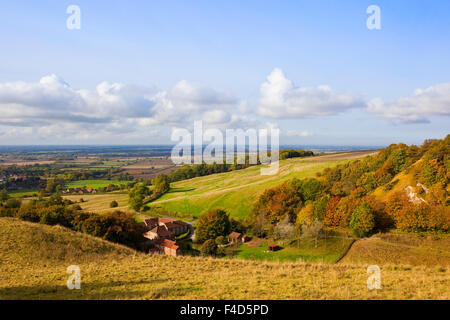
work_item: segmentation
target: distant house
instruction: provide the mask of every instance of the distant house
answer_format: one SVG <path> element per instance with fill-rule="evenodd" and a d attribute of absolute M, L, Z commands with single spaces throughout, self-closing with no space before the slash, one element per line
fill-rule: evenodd
<path fill-rule="evenodd" d="M 173 241 L 166 239 L 162 239 L 164 240 L 157 240 L 155 243 L 155 249 L 157 249 L 161 255 L 162 254 L 163 254 L 171 256 L 178 256 L 181 254 L 181 250 L 179 246 L 177 245 L 175 241 Z M 155 252 L 155 251 L 156 250 L 152 251 Z"/>
<path fill-rule="evenodd" d="M 243 243 L 247 241 L 247 236 L 237 232 L 233 232 L 229 234 L 228 237 L 229 242 L 236 243 Z"/>

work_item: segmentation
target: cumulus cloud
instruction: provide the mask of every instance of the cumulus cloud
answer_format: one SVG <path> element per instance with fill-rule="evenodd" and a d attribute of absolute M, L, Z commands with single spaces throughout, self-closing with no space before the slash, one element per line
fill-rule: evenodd
<path fill-rule="evenodd" d="M 307 87 L 294 87 L 292 81 L 286 78 L 281 69 L 275 68 L 267 78 L 267 81 L 262 84 L 260 88 L 260 96 L 258 113 L 262 116 L 276 119 L 297 118 L 312 116 L 324 116 L 336 114 L 352 108 L 357 108 L 365 106 L 360 98 L 351 94 L 342 93 L 338 93 L 332 90 L 329 86 Z"/>
<path fill-rule="evenodd" d="M 367 111 L 377 116 L 396 121 L 408 123 L 421 122 L 429 122 L 429 117 L 434 116 L 450 116 L 450 83 L 442 83 L 423 89 L 416 89 L 412 96 L 400 98 L 394 101 L 384 102 L 382 99 L 378 98 L 373 99 L 368 102 Z"/>
<path fill-rule="evenodd" d="M 281 69 L 275 68 L 267 78 L 267 81 L 262 84 L 260 88 L 260 97 L 258 113 L 262 116 L 276 119 L 293 118 L 298 118 L 310 116 L 323 116 L 336 114 L 352 108 L 364 107 L 364 104 L 360 98 L 352 94 L 338 93 L 332 90 L 329 86 L 307 87 L 295 87 L 291 81 L 287 79 Z"/>
<path fill-rule="evenodd" d="M 129 133 L 144 127 L 149 132 L 154 132 L 154 127 L 187 126 L 195 120 L 203 119 L 207 123 L 217 126 L 237 122 L 236 117 L 233 113 L 239 104 L 238 100 L 229 93 L 207 88 L 184 81 L 180 81 L 168 90 L 158 91 L 153 88 L 147 88 L 116 83 L 102 82 L 93 89 L 75 89 L 62 79 L 55 75 L 44 76 L 39 82 L 12 82 L 0 83 L 0 125 L 4 136 L 8 132 L 13 132 L 12 127 L 32 128 L 24 132 L 39 136 L 48 136 L 64 134 L 74 137 L 88 138 L 94 135 L 113 133 Z M 10 126 L 10 131 L 4 128 Z"/>

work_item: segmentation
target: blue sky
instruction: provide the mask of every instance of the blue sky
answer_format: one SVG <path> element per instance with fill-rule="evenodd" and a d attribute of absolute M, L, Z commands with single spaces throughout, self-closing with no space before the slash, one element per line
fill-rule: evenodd
<path fill-rule="evenodd" d="M 5 110 L 0 126 L 0 144 L 161 143 L 170 142 L 170 128 L 188 127 L 193 120 L 210 119 L 211 126 L 220 128 L 278 126 L 282 133 L 282 143 L 311 144 L 350 144 L 383 145 L 393 142 L 420 143 L 426 138 L 441 138 L 449 132 L 450 96 L 450 1 L 132 1 L 18 1 L 3 2 L 0 14 L 0 36 L 3 46 L 0 55 L 0 110 Z M 67 8 L 72 3 L 81 8 L 81 30 L 66 29 Z M 381 30 L 368 30 L 366 8 L 373 3 L 381 8 Z M 261 86 L 269 81 L 264 94 Z M 102 92 L 95 88 L 103 83 Z M 414 95 L 419 88 L 426 91 Z M 273 74 L 272 82 L 266 79 Z"/>

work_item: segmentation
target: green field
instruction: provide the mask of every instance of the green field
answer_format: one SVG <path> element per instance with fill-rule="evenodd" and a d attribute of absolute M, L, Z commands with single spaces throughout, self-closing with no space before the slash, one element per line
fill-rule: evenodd
<path fill-rule="evenodd" d="M 233 217 L 245 218 L 251 212 L 253 204 L 264 190 L 278 185 L 292 178 L 300 178 L 315 177 L 316 173 L 328 168 L 355 158 L 364 156 L 372 152 L 354 152 L 338 155 L 330 155 L 311 158 L 282 160 L 277 174 L 264 176 L 260 174 L 261 166 L 256 166 L 245 169 L 195 178 L 177 182 L 171 184 L 171 191 L 148 205 L 152 207 L 157 207 L 167 211 L 181 213 L 198 217 L 203 211 L 215 208 L 223 208 Z"/>
<path fill-rule="evenodd" d="M 298 261 L 313 262 L 332 263 L 338 259 L 347 249 L 351 242 L 351 239 L 342 239 L 331 238 L 327 239 L 319 239 L 316 248 L 314 240 L 302 240 L 298 243 L 294 243 L 288 246 L 282 247 L 282 249 L 274 252 L 268 251 L 268 246 L 269 242 L 263 241 L 255 246 L 250 246 L 244 243 L 235 249 L 233 257 L 236 258 L 248 260 L 275 261 Z"/>
<path fill-rule="evenodd" d="M 39 193 L 39 190 L 35 189 L 27 189 L 25 190 L 13 190 L 8 192 L 9 196 L 11 197 L 18 198 L 26 196 L 33 196 Z"/>
<path fill-rule="evenodd" d="M 123 180 L 80 180 L 76 181 L 73 181 L 66 183 L 65 187 L 68 188 L 73 188 L 90 187 L 96 189 L 102 188 L 106 187 L 111 184 L 119 185 L 123 184 L 125 185 L 130 182 L 129 181 Z"/>

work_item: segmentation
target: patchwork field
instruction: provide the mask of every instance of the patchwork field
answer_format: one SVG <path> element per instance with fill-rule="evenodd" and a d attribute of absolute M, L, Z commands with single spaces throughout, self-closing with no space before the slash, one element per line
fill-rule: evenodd
<path fill-rule="evenodd" d="M 367 290 L 367 264 L 340 263 L 336 265 L 298 262 L 270 262 L 188 257 L 149 256 L 135 252 L 127 248 L 62 228 L 24 222 L 10 218 L 0 218 L 0 299 L 450 299 L 450 271 L 448 267 L 431 267 L 384 264 L 381 268 L 382 290 Z M 69 265 L 78 265 L 81 270 L 81 290 L 68 290 L 66 284 L 68 277 L 66 270 Z"/>
<path fill-rule="evenodd" d="M 335 154 L 310 158 L 281 160 L 278 174 L 264 176 L 260 174 L 260 165 L 241 170 L 217 174 L 171 183 L 171 191 L 149 205 L 153 207 L 158 207 L 170 212 L 176 212 L 188 215 L 199 216 L 203 211 L 215 208 L 224 208 L 231 216 L 244 218 L 251 212 L 253 204 L 265 189 L 273 187 L 293 178 L 301 178 L 314 177 L 316 173 L 328 167 L 332 167 L 350 160 L 373 154 L 375 151 L 360 151 L 339 154 Z"/>

